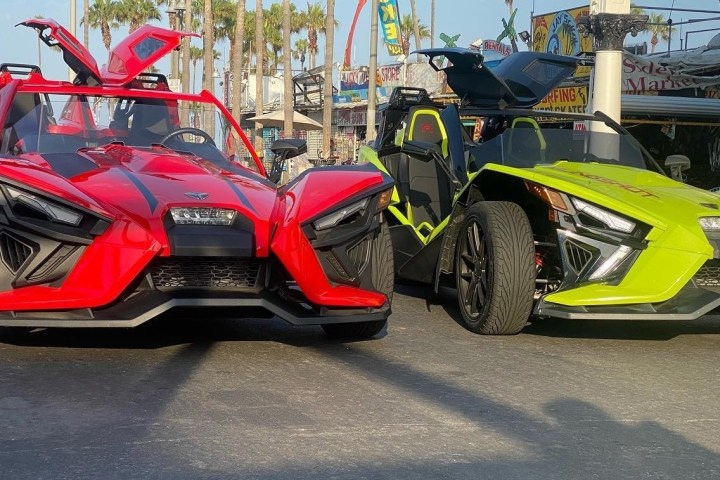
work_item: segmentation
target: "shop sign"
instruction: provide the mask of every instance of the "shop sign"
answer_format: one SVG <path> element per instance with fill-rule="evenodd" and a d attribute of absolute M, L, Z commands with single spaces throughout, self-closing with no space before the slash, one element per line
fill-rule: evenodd
<path fill-rule="evenodd" d="M 568 86 L 566 87 L 558 87 L 551 91 L 540 103 L 535 106 L 536 109 L 558 112 L 573 113 L 585 113 L 588 97 L 587 86 Z"/>
<path fill-rule="evenodd" d="M 676 69 L 662 64 L 645 57 L 641 57 L 626 53 L 623 58 L 623 92 L 634 94 L 672 90 L 680 90 L 690 88 L 703 88 L 708 86 L 720 84 L 720 76 L 696 76 L 684 74 Z"/>
<path fill-rule="evenodd" d="M 578 19 L 589 15 L 589 5 L 532 17 L 533 29 L 533 51 L 573 56 L 583 52 L 593 52 L 592 35 L 585 36 L 579 33 L 577 26 Z M 576 77 L 585 77 L 590 75 L 590 67 L 579 67 L 576 72 Z"/>

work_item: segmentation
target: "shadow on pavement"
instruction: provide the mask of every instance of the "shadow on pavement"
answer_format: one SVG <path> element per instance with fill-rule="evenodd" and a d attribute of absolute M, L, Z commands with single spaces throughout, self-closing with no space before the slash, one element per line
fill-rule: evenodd
<path fill-rule="evenodd" d="M 349 343 L 328 338 L 320 327 L 314 326 L 295 327 L 278 318 L 237 318 L 237 312 L 218 310 L 186 310 L 167 313 L 135 328 L 122 329 L 114 328 L 107 329 L 77 328 L 58 329 L 54 328 L 29 330 L 30 329 L 4 329 L 0 327 L 0 343 L 29 347 L 92 348 L 119 349 L 154 349 L 178 345 L 198 343 L 209 343 L 229 341 L 270 341 L 300 347 L 328 344 Z"/>
<path fill-rule="evenodd" d="M 421 478 L 592 478 L 615 479 L 626 478 L 699 479 L 720 478 L 720 455 L 687 439 L 657 422 L 614 419 L 597 406 L 585 401 L 561 396 L 543 406 L 544 418 L 532 415 L 507 403 L 480 394 L 441 378 L 418 370 L 411 365 L 389 362 L 360 346 L 350 346 L 350 349 L 326 348 L 322 352 L 349 368 L 405 391 L 408 396 L 422 399 L 446 411 L 459 415 L 476 426 L 497 433 L 498 444 L 519 444 L 516 459 L 512 453 L 504 459 L 479 445 L 476 460 L 465 459 L 457 465 L 434 465 L 406 463 L 395 466 L 397 470 L 381 470 L 371 473 L 361 468 L 363 478 L 414 478 L 413 471 Z M 300 473 L 297 478 L 311 478 Z"/>
<path fill-rule="evenodd" d="M 635 340 L 669 340 L 682 335 L 720 334 L 720 315 L 709 315 L 692 321 L 672 321 L 666 320 L 650 321 L 624 320 L 571 320 L 531 317 L 528 324 L 519 334 L 564 338 Z M 404 295 L 425 300 L 427 311 L 431 313 L 439 307 L 459 325 L 463 326 L 461 314 L 457 306 L 456 292 L 452 289 L 441 288 L 439 293 L 434 293 L 431 287 L 419 284 L 404 284 L 396 286 L 396 291 Z"/>

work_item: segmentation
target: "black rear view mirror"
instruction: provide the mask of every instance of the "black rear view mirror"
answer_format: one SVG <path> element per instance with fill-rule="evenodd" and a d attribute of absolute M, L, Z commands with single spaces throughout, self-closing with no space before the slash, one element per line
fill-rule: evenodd
<path fill-rule="evenodd" d="M 683 182 L 684 180 L 683 171 L 690 169 L 691 165 L 691 161 L 687 156 L 683 155 L 676 155 L 678 154 L 668 156 L 665 161 L 665 167 L 669 169 L 671 178 L 678 181 Z"/>
<path fill-rule="evenodd" d="M 299 139 L 282 139 L 274 142 L 271 147 L 271 151 L 274 155 L 272 162 L 271 170 L 269 174 L 269 178 L 272 182 L 277 183 L 281 180 L 282 174 L 287 160 L 303 154 L 307 152 L 307 144 L 305 140 Z"/>

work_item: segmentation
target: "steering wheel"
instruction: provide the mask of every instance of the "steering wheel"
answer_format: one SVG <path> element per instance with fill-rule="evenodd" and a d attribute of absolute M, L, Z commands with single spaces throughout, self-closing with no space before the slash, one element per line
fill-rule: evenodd
<path fill-rule="evenodd" d="M 196 128 L 190 127 L 184 127 L 186 128 L 181 128 L 174 131 L 165 136 L 159 143 L 164 144 L 172 138 L 186 134 L 191 134 L 202 137 L 204 140 L 203 144 L 209 144 L 216 147 L 216 143 L 210 135 L 204 131 Z"/>

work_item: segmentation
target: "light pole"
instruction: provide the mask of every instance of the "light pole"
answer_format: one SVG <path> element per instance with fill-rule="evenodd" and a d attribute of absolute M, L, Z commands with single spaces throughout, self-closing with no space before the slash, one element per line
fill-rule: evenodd
<path fill-rule="evenodd" d="M 374 141 L 376 137 L 375 125 L 376 119 L 376 102 L 377 72 L 378 28 L 378 0 L 372 0 L 371 13 L 371 27 L 370 50 L 369 70 L 368 101 L 366 135 L 366 141 Z"/>
<path fill-rule="evenodd" d="M 172 30 L 181 30 L 182 28 L 183 15 L 185 11 L 185 6 L 183 0 L 170 0 L 168 3 L 168 10 L 165 12 L 168 14 L 170 26 Z M 179 53 L 176 49 L 171 52 L 171 72 L 170 77 L 173 79 L 179 79 Z"/>
<path fill-rule="evenodd" d="M 77 12 L 77 0 L 70 0 L 70 32 L 74 38 L 76 36 Z M 71 82 L 74 80 L 75 74 L 72 69 L 68 68 L 68 73 L 69 81 Z"/>

